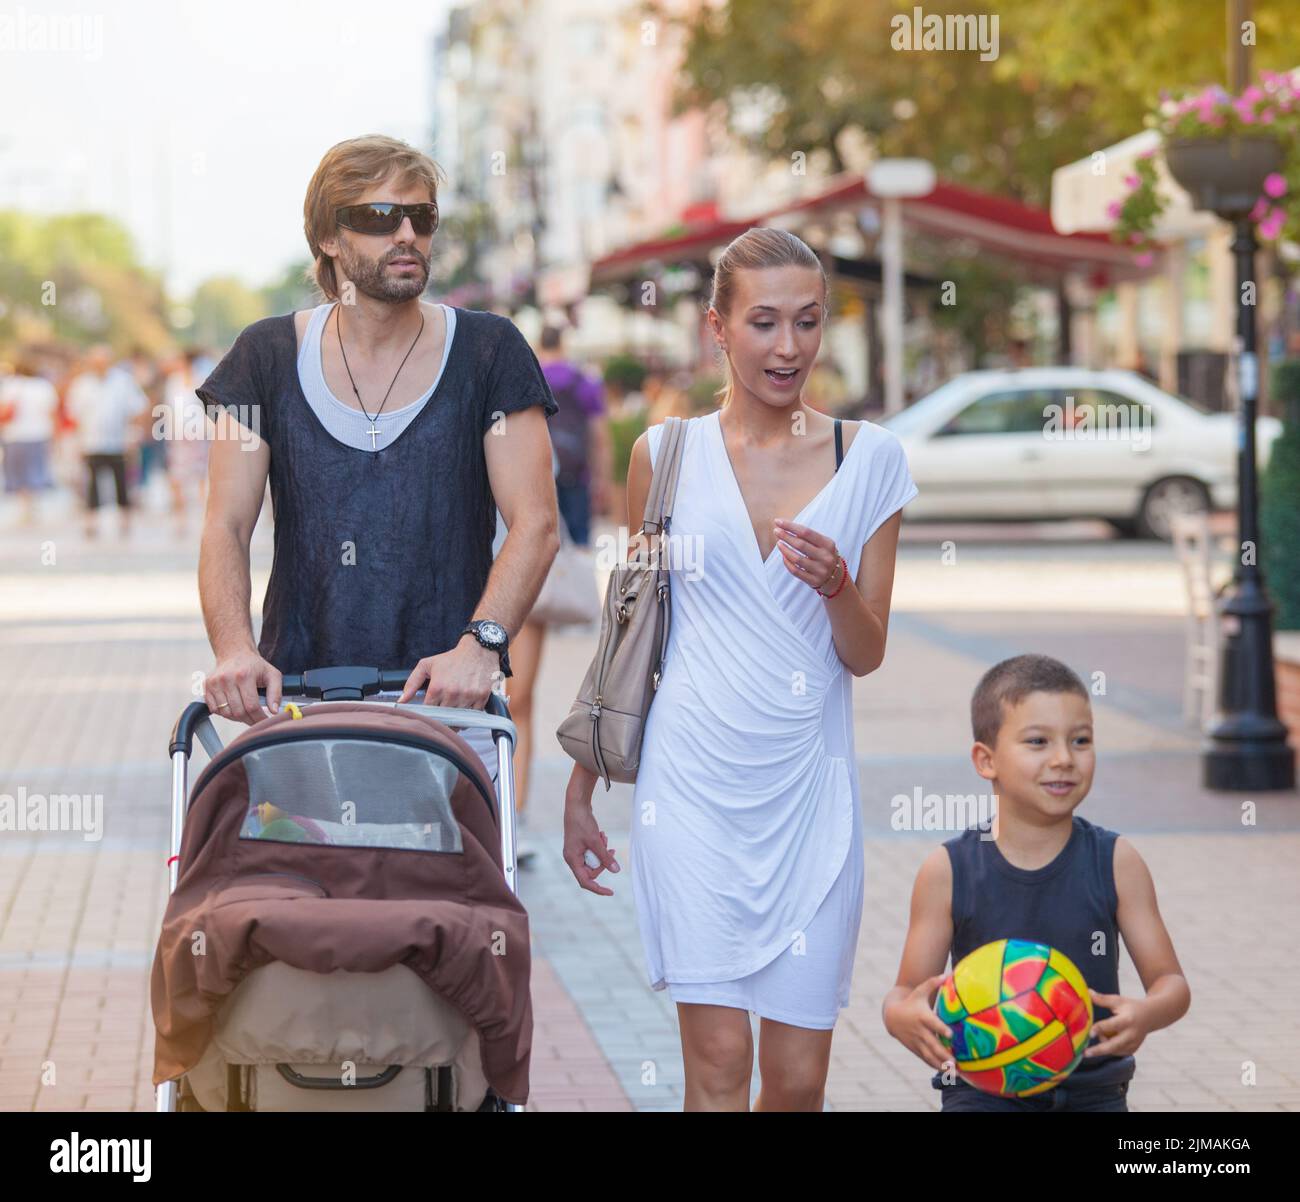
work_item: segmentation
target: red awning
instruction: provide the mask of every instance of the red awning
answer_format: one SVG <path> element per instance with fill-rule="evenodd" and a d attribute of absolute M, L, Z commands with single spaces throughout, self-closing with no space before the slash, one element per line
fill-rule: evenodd
<path fill-rule="evenodd" d="M 1037 276 L 1058 276 L 1068 271 L 1087 271 L 1093 283 L 1102 286 L 1122 279 L 1143 278 L 1158 269 L 1158 263 L 1144 268 L 1136 265 L 1133 252 L 1102 233 L 1061 234 L 1054 229 L 1048 210 L 958 184 L 939 182 L 929 194 L 903 202 L 904 226 L 940 238 L 969 238 L 991 252 L 1030 267 Z M 856 208 L 874 200 L 861 175 L 853 175 L 819 193 L 741 221 L 722 221 L 707 208 L 684 215 L 685 232 L 631 245 L 595 261 L 590 272 L 593 285 L 628 278 L 642 262 L 655 261 L 666 263 L 704 258 L 711 249 L 725 244 L 748 228 L 797 214 L 828 213 L 840 208 Z"/>

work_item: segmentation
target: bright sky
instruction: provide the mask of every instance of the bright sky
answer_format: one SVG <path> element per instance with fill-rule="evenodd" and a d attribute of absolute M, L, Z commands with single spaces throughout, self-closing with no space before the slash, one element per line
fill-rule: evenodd
<path fill-rule="evenodd" d="M 132 231 L 145 264 L 167 267 L 172 295 L 184 295 L 208 275 L 233 274 L 255 287 L 272 279 L 291 260 L 308 254 L 301 227 L 304 191 L 323 153 L 336 142 L 365 133 L 384 133 L 426 148 L 433 117 L 432 34 L 444 27 L 449 0 L 126 0 L 0 0 L 0 207 L 52 212 L 89 208 L 116 215 Z"/>

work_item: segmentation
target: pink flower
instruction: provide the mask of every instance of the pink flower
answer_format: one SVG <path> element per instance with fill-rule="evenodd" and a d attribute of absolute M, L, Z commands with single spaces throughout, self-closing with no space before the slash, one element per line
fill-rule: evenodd
<path fill-rule="evenodd" d="M 1150 266 L 1154 261 L 1154 255 L 1149 251 L 1145 251 L 1135 256 L 1134 261 L 1137 266 L 1144 267 Z"/>
<path fill-rule="evenodd" d="M 1129 174 L 1124 177 L 1123 182 L 1130 190 L 1138 188 L 1141 184 L 1141 178 L 1135 174 Z"/>
<path fill-rule="evenodd" d="M 1107 206 L 1106 213 L 1112 219 L 1119 219 L 1122 207 L 1121 201 L 1112 201 Z"/>
<path fill-rule="evenodd" d="M 1268 175 L 1263 182 L 1263 189 L 1266 195 L 1273 198 L 1279 198 L 1287 192 L 1287 184 L 1284 176 L 1277 172 L 1273 172 Z"/>
<path fill-rule="evenodd" d="M 1241 99 L 1249 102 L 1253 102 L 1262 98 L 1264 94 L 1258 86 L 1251 85 L 1242 92 Z"/>
<path fill-rule="evenodd" d="M 1259 236 L 1267 240 L 1272 240 L 1278 237 L 1283 226 L 1284 216 L 1281 210 L 1274 209 L 1264 221 L 1257 227 Z"/>
<path fill-rule="evenodd" d="M 1258 221 L 1263 218 L 1270 207 L 1267 198 L 1261 196 L 1257 201 L 1248 215 L 1249 219 L 1253 221 Z"/>

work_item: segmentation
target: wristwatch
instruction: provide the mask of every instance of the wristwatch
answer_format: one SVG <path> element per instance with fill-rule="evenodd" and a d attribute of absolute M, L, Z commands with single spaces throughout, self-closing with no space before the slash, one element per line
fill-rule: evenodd
<path fill-rule="evenodd" d="M 508 633 L 500 623 L 490 619 L 471 620 L 461 632 L 461 637 L 472 633 L 481 646 L 498 653 L 502 672 L 506 678 L 513 676 L 508 659 Z"/>

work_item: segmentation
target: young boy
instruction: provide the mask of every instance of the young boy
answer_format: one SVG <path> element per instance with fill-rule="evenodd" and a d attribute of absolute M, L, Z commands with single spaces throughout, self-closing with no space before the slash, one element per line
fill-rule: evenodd
<path fill-rule="evenodd" d="M 1095 764 L 1089 694 L 1070 668 L 1044 655 L 1021 655 L 995 665 L 981 679 L 972 697 L 973 764 L 980 776 L 992 782 L 997 800 L 996 839 L 976 827 L 948 841 L 924 860 L 914 885 L 909 926 L 897 981 L 881 1008 L 887 1031 L 934 1068 L 944 1111 L 1127 1111 L 1126 1094 L 1135 1066 L 1133 1055 L 1148 1033 L 1172 1024 L 1189 1009 L 1190 992 L 1159 911 L 1151 877 L 1142 858 L 1127 840 L 1073 814 L 1090 790 Z M 1056 1088 L 1025 1098 L 1004 1098 L 975 1089 L 943 1067 L 953 1059 L 937 1036 L 952 1034 L 931 1008 L 949 958 L 954 965 L 977 947 L 1008 937 L 1051 945 L 1071 959 L 1088 982 L 1094 1008 L 1093 1042 L 1072 1074 Z M 1118 997 L 1118 934 L 1122 937 L 1147 992 L 1144 998 Z"/>

